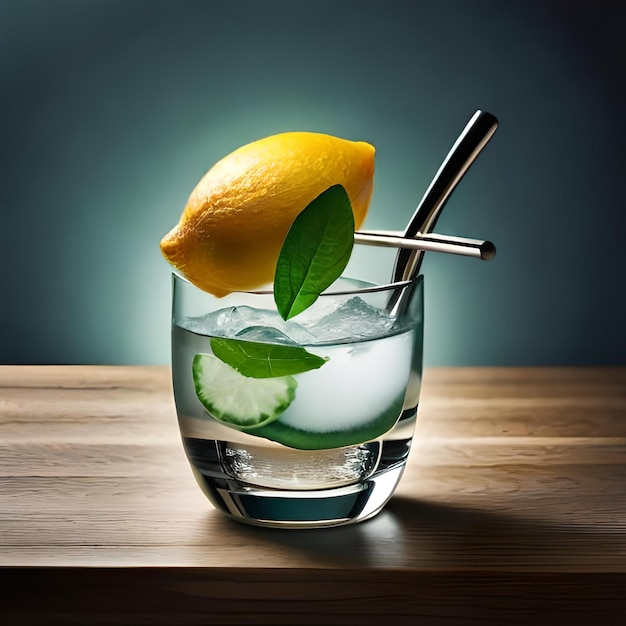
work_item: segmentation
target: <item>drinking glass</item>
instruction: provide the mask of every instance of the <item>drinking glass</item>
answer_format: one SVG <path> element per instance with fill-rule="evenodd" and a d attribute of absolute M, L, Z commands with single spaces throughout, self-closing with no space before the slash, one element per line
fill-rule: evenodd
<path fill-rule="evenodd" d="M 256 525 L 287 528 L 310 528 L 336 526 L 363 521 L 379 513 L 392 495 L 404 470 L 414 432 L 422 374 L 423 318 L 423 276 L 399 283 L 381 285 L 342 277 L 323 293 L 311 307 L 288 321 L 281 320 L 271 291 L 237 292 L 218 298 L 199 289 L 177 274 L 173 274 L 172 369 L 176 409 L 185 452 L 200 488 L 218 510 L 237 520 Z M 216 336 L 239 341 L 301 348 L 325 360 L 320 367 L 279 379 L 249 379 L 225 363 L 217 362 L 214 350 Z M 203 398 L 207 395 L 237 411 L 242 404 L 248 406 L 271 385 L 282 385 L 290 393 L 286 408 L 250 427 L 232 423 L 221 414 L 212 414 Z M 210 362 L 212 371 L 199 374 L 198 363 Z"/>

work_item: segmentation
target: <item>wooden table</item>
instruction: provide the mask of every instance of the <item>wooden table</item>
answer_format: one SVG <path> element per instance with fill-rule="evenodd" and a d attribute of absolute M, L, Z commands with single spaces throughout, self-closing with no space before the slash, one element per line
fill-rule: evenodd
<path fill-rule="evenodd" d="M 181 448 L 167 367 L 4 366 L 0 368 L 0 624 L 285 624 L 365 624 L 383 621 L 392 624 L 558 623 L 626 624 L 626 368 L 432 369 L 426 372 L 416 438 L 409 465 L 397 493 L 381 516 L 363 524 L 336 529 L 287 531 L 249 527 L 229 521 L 214 511 L 194 482 Z"/>

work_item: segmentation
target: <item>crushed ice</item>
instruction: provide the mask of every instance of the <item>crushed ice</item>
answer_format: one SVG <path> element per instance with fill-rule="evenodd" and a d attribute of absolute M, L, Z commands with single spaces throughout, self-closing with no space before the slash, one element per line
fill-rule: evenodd
<path fill-rule="evenodd" d="M 358 296 L 354 296 L 335 307 L 321 299 L 315 306 L 298 316 L 298 321 L 290 320 L 284 321 L 277 311 L 258 309 L 248 306 L 233 306 L 201 316 L 187 318 L 179 322 L 180 326 L 198 334 L 225 337 L 240 337 L 256 341 L 307 344 L 345 340 L 366 339 L 384 336 L 392 328 L 394 320 L 370 305 Z"/>

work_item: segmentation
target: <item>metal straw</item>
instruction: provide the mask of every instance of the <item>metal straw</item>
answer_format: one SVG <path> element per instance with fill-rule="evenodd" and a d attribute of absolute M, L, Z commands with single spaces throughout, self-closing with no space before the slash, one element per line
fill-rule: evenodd
<path fill-rule="evenodd" d="M 442 210 L 450 195 L 465 173 L 492 136 L 498 125 L 497 119 L 489 113 L 478 110 L 469 121 L 447 155 L 413 215 L 403 234 L 404 239 L 419 238 L 431 233 Z M 402 248 L 398 250 L 391 283 L 413 279 L 418 273 L 423 259 L 424 250 L 419 250 Z M 387 304 L 386 308 L 392 317 L 398 316 L 404 307 L 406 299 L 404 290 L 394 292 Z"/>
<path fill-rule="evenodd" d="M 478 110 L 472 117 L 451 149 L 427 190 L 403 234 L 404 238 L 411 238 L 431 232 L 448 198 L 465 173 L 497 129 L 498 123 L 497 119 L 489 113 Z M 392 282 L 412 279 L 419 271 L 424 254 L 423 250 L 400 249 L 397 255 Z"/>
<path fill-rule="evenodd" d="M 493 258 L 496 252 L 494 244 L 488 241 L 436 234 L 432 233 L 425 235 L 418 234 L 415 238 L 404 238 L 401 232 L 389 231 L 356 231 L 354 238 L 355 243 L 382 247 L 397 248 L 416 251 L 429 251 L 474 257 L 483 260 L 489 260 Z"/>

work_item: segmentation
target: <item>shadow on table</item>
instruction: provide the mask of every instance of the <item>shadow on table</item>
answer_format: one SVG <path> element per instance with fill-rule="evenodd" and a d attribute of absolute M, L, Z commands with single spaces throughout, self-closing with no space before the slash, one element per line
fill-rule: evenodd
<path fill-rule="evenodd" d="M 518 515 L 394 496 L 383 512 L 373 519 L 353 526 L 314 530 L 281 530 L 241 526 L 238 531 L 253 537 L 256 542 L 265 541 L 307 557 L 314 564 L 322 566 L 361 567 L 451 567 L 468 569 L 498 567 L 522 568 L 581 566 L 589 564 L 583 559 L 626 567 L 626 540 L 623 534 L 591 526 L 575 526 L 522 517 Z M 585 557 L 581 556 L 583 544 Z"/>

